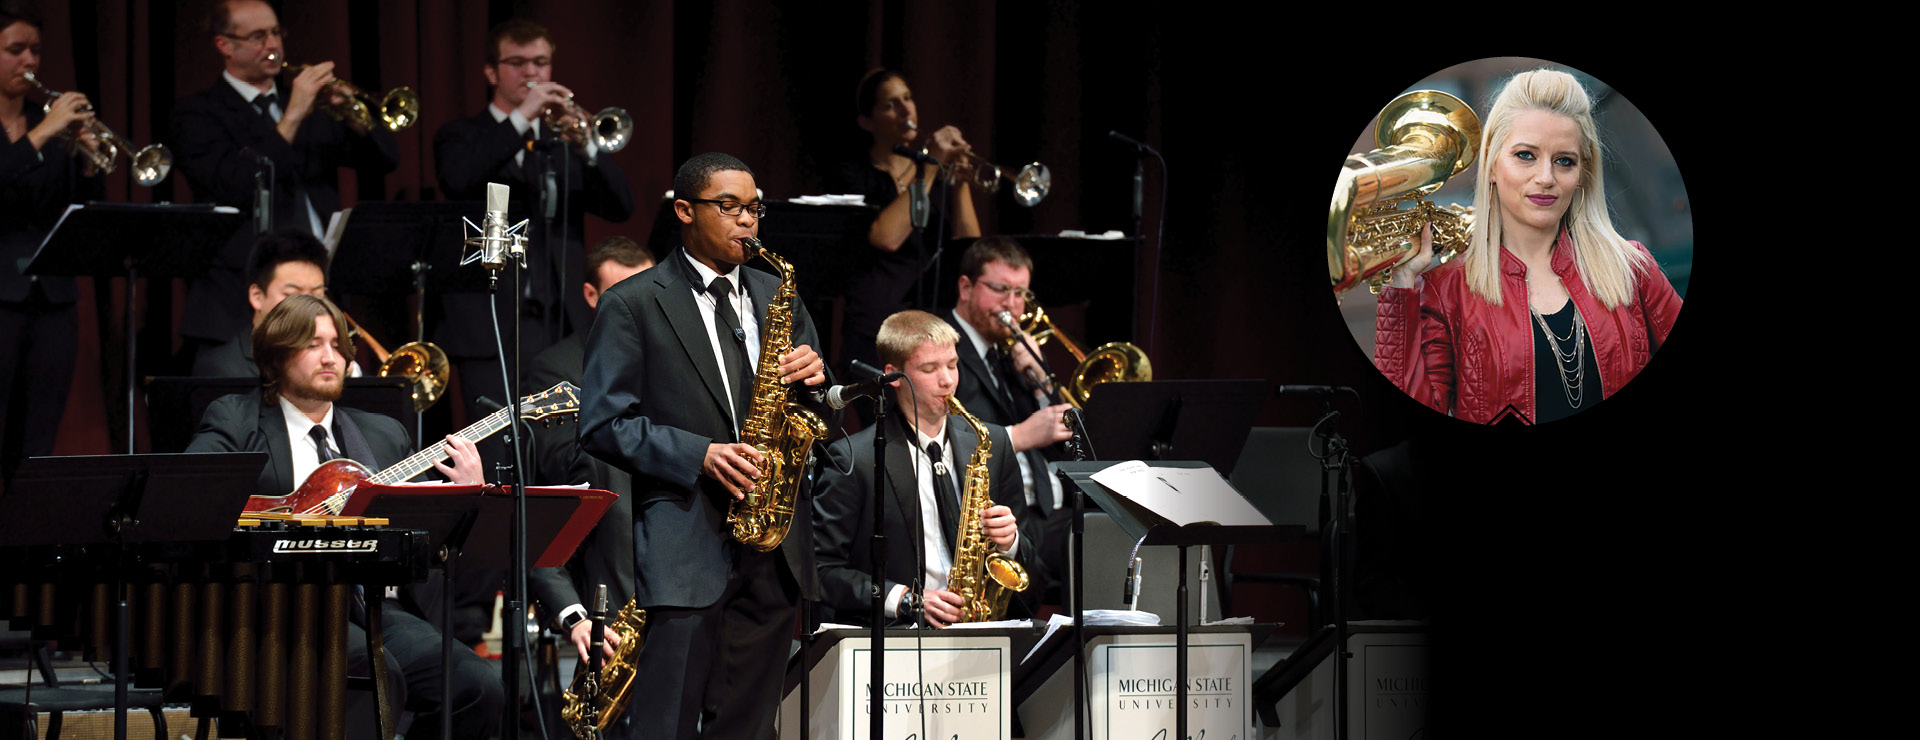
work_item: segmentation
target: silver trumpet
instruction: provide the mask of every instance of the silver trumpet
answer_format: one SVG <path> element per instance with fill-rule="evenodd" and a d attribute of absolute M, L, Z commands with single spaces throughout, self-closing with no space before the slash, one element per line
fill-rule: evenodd
<path fill-rule="evenodd" d="M 112 173 L 116 167 L 118 155 L 128 149 L 122 140 L 97 117 L 77 125 L 60 135 L 66 140 L 69 153 L 85 156 L 92 168 L 103 174 Z M 141 185 L 151 187 L 164 180 L 172 168 L 172 154 L 164 144 L 153 143 L 130 154 L 136 182 Z M 42 112 L 49 111 L 53 104 L 63 93 L 49 89 L 36 78 L 32 71 L 22 72 L 24 78 L 38 89 L 47 99 Z M 90 105 L 81 107 L 80 112 L 90 112 L 95 109 Z M 83 135 L 91 135 L 90 141 Z"/>
<path fill-rule="evenodd" d="M 1044 164 L 1035 161 L 1021 168 L 1017 175 L 1006 176 L 1006 169 L 968 150 L 963 160 L 947 167 L 945 173 L 946 184 L 951 187 L 967 181 L 989 194 L 997 194 L 1002 178 L 1012 181 L 1017 202 L 1023 206 L 1031 207 L 1041 202 L 1050 190 L 1051 182 L 1050 172 Z M 905 125 L 909 130 L 918 131 L 917 121 L 908 120 Z M 921 152 L 930 155 L 930 147 L 922 147 Z"/>
<path fill-rule="evenodd" d="M 610 152 L 617 152 L 624 148 L 631 139 L 634 123 L 627 111 L 618 107 L 608 107 L 591 116 L 568 94 L 564 105 L 551 105 L 543 112 L 543 119 L 558 135 L 578 143 L 584 143 L 586 137 L 591 135 L 597 148 Z M 539 83 L 530 81 L 525 84 L 530 88 Z"/>

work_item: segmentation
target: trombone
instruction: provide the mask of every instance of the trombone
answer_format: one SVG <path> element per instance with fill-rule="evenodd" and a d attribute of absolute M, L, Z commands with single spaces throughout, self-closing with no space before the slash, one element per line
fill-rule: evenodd
<path fill-rule="evenodd" d="M 96 116 L 92 119 L 60 135 L 67 140 L 67 147 L 70 153 L 84 155 L 93 169 L 103 174 L 111 174 L 116 167 L 119 153 L 127 150 L 121 139 Z M 165 179 L 172 166 L 172 154 L 164 144 L 153 143 L 130 154 L 136 182 L 141 185 L 151 187 Z M 23 71 L 22 76 L 48 98 L 42 112 L 50 112 L 53 102 L 64 93 L 51 90 L 39 81 L 33 71 Z M 91 134 L 93 141 L 89 143 L 83 140 L 82 134 Z M 94 111 L 93 106 L 87 104 L 80 112 Z"/>
<path fill-rule="evenodd" d="M 380 365 L 377 374 L 381 377 L 396 377 L 408 380 L 413 407 L 416 413 L 422 412 L 433 405 L 444 393 L 450 378 L 450 366 L 448 357 L 441 348 L 429 342 L 409 342 L 389 353 L 381 343 L 365 332 L 353 318 L 343 312 L 349 327 L 350 335 L 363 339 L 373 351 Z"/>
<path fill-rule="evenodd" d="M 591 116 L 587 115 L 585 109 L 574 101 L 570 93 L 563 105 L 550 105 L 544 112 L 542 118 L 557 135 L 584 144 L 587 136 L 592 136 L 595 147 L 610 152 L 619 152 L 630 141 L 634 124 L 628 112 L 619 107 L 608 107 Z M 532 89 L 538 81 L 527 81 L 526 86 Z"/>
<path fill-rule="evenodd" d="M 320 101 L 322 109 L 336 121 L 351 118 L 351 123 L 359 128 L 370 130 L 372 126 L 371 106 L 379 106 L 382 122 L 388 130 L 397 132 L 410 126 L 418 120 L 420 103 L 417 94 L 409 87 L 404 86 L 391 89 L 383 98 L 377 99 L 343 79 L 336 77 L 325 85 L 322 94 L 342 96 L 346 101 L 336 106 L 324 99 Z M 311 65 L 296 65 L 288 63 L 278 51 L 268 53 L 268 59 L 281 65 L 283 69 L 296 74 Z"/>
<path fill-rule="evenodd" d="M 1021 342 L 1023 337 L 1030 337 L 1036 349 L 1055 336 L 1078 364 L 1066 383 L 1057 386 L 1064 401 L 1081 410 L 1096 385 L 1109 382 L 1143 382 L 1152 380 L 1151 362 L 1143 350 L 1130 342 L 1111 342 L 1098 346 L 1090 353 L 1082 350 L 1054 325 L 1041 306 L 1034 302 L 1016 323 L 1009 311 L 1001 311 L 996 317 L 1011 330 L 1005 342 L 1010 350 Z"/>

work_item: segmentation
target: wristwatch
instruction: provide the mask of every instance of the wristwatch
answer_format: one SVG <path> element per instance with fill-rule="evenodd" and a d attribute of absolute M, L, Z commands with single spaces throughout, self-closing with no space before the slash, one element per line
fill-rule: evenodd
<path fill-rule="evenodd" d="M 562 632 L 570 632 L 577 624 L 586 619 L 585 615 L 581 612 L 573 611 L 569 611 L 561 620 Z"/>

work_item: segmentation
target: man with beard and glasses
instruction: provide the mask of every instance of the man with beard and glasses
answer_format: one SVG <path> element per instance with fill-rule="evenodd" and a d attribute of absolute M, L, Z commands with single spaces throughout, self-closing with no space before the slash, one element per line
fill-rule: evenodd
<path fill-rule="evenodd" d="M 256 486 L 255 495 L 285 496 L 325 461 L 345 457 L 377 470 L 402 460 L 413 451 L 405 427 L 390 417 L 334 405 L 343 389 L 352 342 L 337 330 L 346 323 L 343 313 L 323 296 L 300 294 L 287 297 L 265 315 L 251 336 L 261 373 L 262 395 L 236 394 L 219 398 L 207 408 L 187 452 L 266 451 L 271 457 Z M 384 609 L 383 625 L 389 675 L 402 677 L 391 685 L 394 706 L 413 710 L 415 717 L 407 738 L 439 738 L 441 699 L 440 634 L 432 625 L 404 609 Z M 496 669 L 471 651 L 454 651 L 452 725 L 455 737 L 487 738 L 497 727 L 504 711 L 505 691 Z M 449 435 L 445 442 L 451 465 L 435 462 L 435 468 L 455 484 L 481 484 L 479 457 L 472 441 Z M 362 624 L 349 624 L 349 669 L 364 676 L 369 666 Z M 392 605 L 406 606 L 390 591 Z"/>

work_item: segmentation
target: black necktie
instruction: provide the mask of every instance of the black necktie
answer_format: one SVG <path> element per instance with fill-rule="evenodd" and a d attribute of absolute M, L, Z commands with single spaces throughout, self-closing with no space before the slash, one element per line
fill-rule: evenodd
<path fill-rule="evenodd" d="M 536 148 L 537 136 L 535 127 L 531 125 L 521 134 L 524 142 L 520 165 L 525 181 L 531 184 L 536 182 L 534 155 Z"/>
<path fill-rule="evenodd" d="M 943 538 L 950 552 L 955 548 L 959 514 L 959 497 L 949 469 L 943 462 L 941 444 L 935 440 L 927 443 L 926 452 L 935 471 L 935 495 Z"/>
<path fill-rule="evenodd" d="M 313 440 L 315 444 L 319 462 L 323 464 L 336 458 L 329 447 L 327 440 L 328 435 L 325 426 L 316 425 L 309 428 L 309 435 Z"/>
<path fill-rule="evenodd" d="M 744 348 L 745 344 L 745 334 L 738 315 L 734 308 L 730 282 L 724 277 L 716 277 L 707 288 L 714 300 L 716 327 L 719 337 L 723 370 L 729 377 L 728 382 L 733 395 L 735 428 L 738 433 L 743 414 L 748 410 L 753 373 L 749 366 Z"/>
<path fill-rule="evenodd" d="M 271 107 L 276 101 L 276 94 L 272 92 L 266 92 L 255 97 L 252 103 L 259 111 L 262 116 L 268 121 L 270 125 L 277 125 L 277 121 L 274 117 L 271 111 Z"/>

